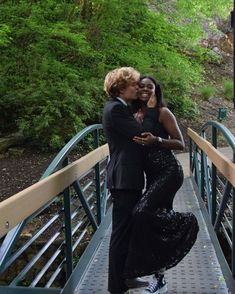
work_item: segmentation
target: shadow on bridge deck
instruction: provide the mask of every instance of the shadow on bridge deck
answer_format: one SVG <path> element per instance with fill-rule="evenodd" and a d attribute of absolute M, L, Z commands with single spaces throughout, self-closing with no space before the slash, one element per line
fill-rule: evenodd
<path fill-rule="evenodd" d="M 174 205 L 174 210 L 182 212 L 190 211 L 195 214 L 200 225 L 200 229 L 196 243 L 188 255 L 175 267 L 167 271 L 166 276 L 168 284 L 168 293 L 187 294 L 217 294 L 229 293 L 226 284 L 219 262 L 217 258 L 215 249 L 200 207 L 187 167 L 188 167 L 188 154 L 180 154 L 178 157 L 184 167 L 185 175 L 184 184 L 178 192 L 175 198 Z M 100 245 L 93 256 L 90 263 L 87 268 L 84 275 L 76 282 L 75 274 L 72 281 L 70 280 L 62 293 L 71 293 L 69 290 L 69 284 L 78 283 L 73 293 L 85 294 L 98 293 L 103 294 L 107 293 L 108 259 L 108 251 L 111 228 L 109 223 L 104 231 Z M 132 290 L 128 293 L 141 293 L 141 290 Z M 151 281 L 151 276 L 147 278 Z"/>

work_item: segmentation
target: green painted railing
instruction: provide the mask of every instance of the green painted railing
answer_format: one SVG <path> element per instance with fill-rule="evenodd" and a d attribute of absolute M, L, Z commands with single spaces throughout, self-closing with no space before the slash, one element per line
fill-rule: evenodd
<path fill-rule="evenodd" d="M 206 207 L 210 221 L 219 239 L 223 239 L 222 243 L 227 247 L 226 252 L 224 251 L 233 278 L 235 278 L 235 200 L 235 187 L 219 172 L 214 164 L 210 162 L 206 153 L 201 150 L 194 141 L 190 137 L 189 155 L 190 153 L 190 168 L 200 195 Z M 231 154 L 233 154 L 232 162 L 235 162 L 235 138 L 231 132 L 224 126 L 222 124 L 215 121 L 209 121 L 201 128 L 200 136 L 206 140 L 210 140 L 212 145 L 217 148 L 218 140 L 223 140 L 227 146 L 231 148 Z"/>
<path fill-rule="evenodd" d="M 41 208 L 8 233 L 2 241 L 0 249 L 0 293 L 32 293 L 36 292 L 51 293 L 59 293 L 71 275 L 75 267 L 79 263 L 82 253 L 88 244 L 91 237 L 97 229 L 105 217 L 108 207 L 107 203 L 109 197 L 106 186 L 106 166 L 109 158 L 105 158 L 80 178 L 54 198 L 51 202 Z M 87 127 L 70 140 L 58 154 L 49 166 L 41 178 L 42 179 L 48 176 L 69 164 L 69 157 L 74 149 L 81 145 L 81 141 L 89 136 L 89 143 L 95 149 L 99 146 L 102 140 L 100 133 L 102 126 L 98 124 Z"/>

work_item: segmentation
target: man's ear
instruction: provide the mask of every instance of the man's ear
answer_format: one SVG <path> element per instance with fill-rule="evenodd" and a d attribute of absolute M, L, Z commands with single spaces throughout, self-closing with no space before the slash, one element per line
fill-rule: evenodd
<path fill-rule="evenodd" d="M 119 96 L 119 95 L 121 92 L 119 89 L 118 90 L 116 86 L 113 86 L 112 88 L 112 92 L 114 96 Z"/>

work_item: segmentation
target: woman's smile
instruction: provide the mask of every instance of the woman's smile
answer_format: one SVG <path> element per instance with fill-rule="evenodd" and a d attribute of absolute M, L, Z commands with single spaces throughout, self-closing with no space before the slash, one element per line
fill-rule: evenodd
<path fill-rule="evenodd" d="M 147 78 L 140 80 L 138 91 L 138 98 L 143 101 L 148 101 L 151 96 L 155 93 L 155 86 L 153 82 L 149 79 Z"/>

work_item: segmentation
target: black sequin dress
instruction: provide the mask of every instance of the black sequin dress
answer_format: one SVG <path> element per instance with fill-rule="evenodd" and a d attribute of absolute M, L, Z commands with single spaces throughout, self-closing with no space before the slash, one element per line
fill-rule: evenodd
<path fill-rule="evenodd" d="M 181 261 L 184 256 L 189 252 L 196 240 L 199 228 L 196 217 L 191 213 L 181 213 L 173 210 L 173 201 L 176 193 L 183 183 L 183 172 L 182 167 L 171 150 L 155 147 L 144 148 L 145 169 L 147 184 L 145 193 L 135 208 L 133 214 L 133 229 L 131 234 L 128 254 L 124 274 L 125 278 L 130 278 L 148 275 L 159 272 L 159 270 L 171 268 Z M 163 138 L 169 138 L 162 124 L 157 123 L 154 134 Z"/>

